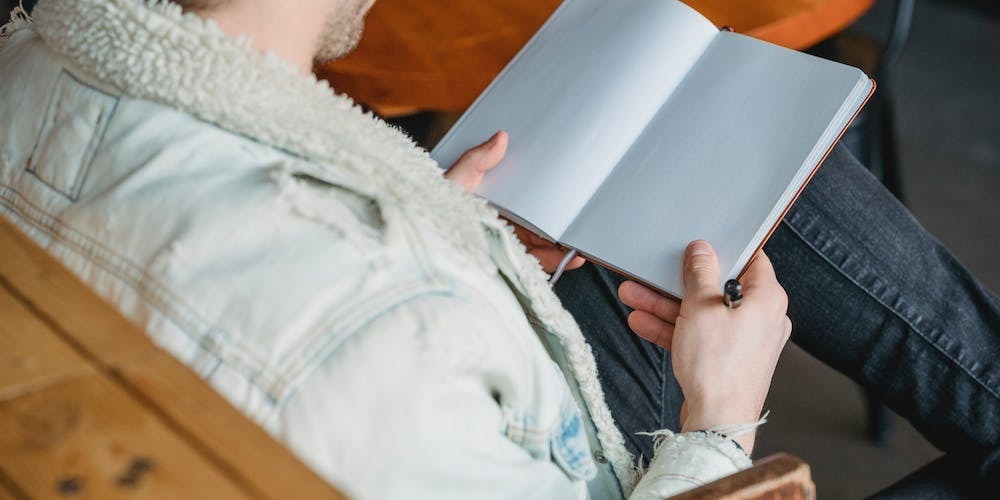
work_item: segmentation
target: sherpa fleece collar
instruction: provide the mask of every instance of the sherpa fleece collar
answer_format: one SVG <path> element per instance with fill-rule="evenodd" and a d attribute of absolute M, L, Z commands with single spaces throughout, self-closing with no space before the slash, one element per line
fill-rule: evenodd
<path fill-rule="evenodd" d="M 213 124 L 320 164 L 345 170 L 373 184 L 377 192 L 406 211 L 433 220 L 441 233 L 456 245 L 478 255 L 485 255 L 479 221 L 484 217 L 497 217 L 482 201 L 443 180 L 437 164 L 405 135 L 356 105 L 349 97 L 336 94 L 326 82 L 300 73 L 295 66 L 273 54 L 263 54 L 253 49 L 246 38 L 233 38 L 222 31 L 216 23 L 182 11 L 178 5 L 162 0 L 41 0 L 32 13 L 31 26 L 49 46 L 75 63 L 79 71 L 130 96 L 157 102 L 182 110 Z"/>

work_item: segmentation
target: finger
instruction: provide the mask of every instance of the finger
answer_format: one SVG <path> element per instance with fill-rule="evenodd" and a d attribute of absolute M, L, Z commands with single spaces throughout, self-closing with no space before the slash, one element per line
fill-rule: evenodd
<path fill-rule="evenodd" d="M 773 266 L 769 259 L 763 251 L 758 251 L 741 280 L 745 291 L 754 288 L 774 288 L 777 284 L 775 273 Z"/>
<path fill-rule="evenodd" d="M 577 269 L 583 266 L 586 262 L 585 258 L 579 256 L 575 256 L 567 265 L 565 269 L 570 270 Z"/>
<path fill-rule="evenodd" d="M 640 310 L 636 310 L 629 314 L 627 321 L 630 329 L 640 337 L 646 340 L 654 343 L 667 350 L 671 349 L 672 340 L 674 331 L 674 325 L 670 323 L 663 321 L 651 314 Z"/>
<path fill-rule="evenodd" d="M 640 310 L 650 313 L 662 320 L 671 323 L 675 323 L 680 309 L 680 303 L 676 301 L 663 297 L 643 285 L 630 281 L 625 281 L 620 286 L 618 290 L 619 297 L 625 305 L 633 309 Z"/>
<path fill-rule="evenodd" d="M 555 244 L 510 221 L 508 221 L 514 228 L 515 233 L 518 238 L 525 247 L 527 252 L 536 257 L 542 266 L 543 270 L 550 273 L 554 272 L 562 261 L 568 251 L 559 247 Z M 580 256 L 575 256 L 567 265 L 565 270 L 571 270 L 579 268 L 586 263 L 586 259 Z"/>
<path fill-rule="evenodd" d="M 469 150 L 446 172 L 445 177 L 461 186 L 468 192 L 475 191 L 479 186 L 485 174 L 499 163 L 505 154 L 508 143 L 508 137 L 506 132 L 500 130 L 487 141 Z"/>
<path fill-rule="evenodd" d="M 555 271 L 564 258 L 567 252 L 551 246 L 545 246 L 541 247 L 531 247 L 526 250 L 539 261 L 545 271 L 550 273 Z M 565 269 L 570 270 L 581 267 L 586 261 L 581 257 L 577 256 L 570 260 Z"/>
<path fill-rule="evenodd" d="M 512 223 L 514 227 L 515 233 L 520 241 L 527 247 L 555 247 L 554 243 L 548 241 L 534 233 L 516 224 Z"/>
<path fill-rule="evenodd" d="M 685 252 L 684 271 L 683 275 L 686 295 L 696 297 L 704 298 L 721 295 L 719 272 L 716 253 L 709 243 L 703 240 L 698 240 L 689 244 Z"/>
<path fill-rule="evenodd" d="M 556 244 L 532 232 L 525 230 L 527 232 L 525 240 L 529 245 L 542 247 L 545 246 L 555 248 Z"/>
<path fill-rule="evenodd" d="M 783 312 L 787 312 L 788 302 L 787 296 L 783 288 L 777 281 L 773 267 L 768 257 L 761 250 L 756 255 L 743 278 L 744 288 L 743 286 L 744 302 L 748 304 L 769 304 Z"/>

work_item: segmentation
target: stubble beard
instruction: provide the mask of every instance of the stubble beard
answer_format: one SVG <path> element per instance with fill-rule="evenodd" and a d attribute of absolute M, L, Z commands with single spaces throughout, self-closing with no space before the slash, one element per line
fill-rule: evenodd
<path fill-rule="evenodd" d="M 359 0 L 352 5 L 336 11 L 328 18 L 318 39 L 316 53 L 314 57 L 315 64 L 321 64 L 338 59 L 352 51 L 359 43 L 363 34 L 365 16 L 371 4 L 369 1 Z"/>

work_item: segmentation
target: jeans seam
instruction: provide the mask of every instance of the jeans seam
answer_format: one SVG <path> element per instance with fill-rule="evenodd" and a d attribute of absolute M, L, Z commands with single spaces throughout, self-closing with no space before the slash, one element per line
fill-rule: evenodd
<path fill-rule="evenodd" d="M 667 386 L 668 382 L 667 377 L 667 351 L 661 350 L 658 354 L 660 357 L 660 389 L 659 400 L 658 402 L 660 407 L 659 416 L 659 421 L 660 429 L 668 428 L 667 424 L 666 407 L 666 402 Z"/>
<path fill-rule="evenodd" d="M 853 277 L 843 270 L 831 260 L 807 238 L 785 219 L 781 222 L 797 237 L 802 241 L 836 271 L 843 276 L 894 315 L 905 323 L 919 337 L 948 359 L 969 377 L 995 398 L 1000 400 L 1000 395 L 973 373 L 954 357 L 932 340 L 907 317 L 888 304 Z"/>

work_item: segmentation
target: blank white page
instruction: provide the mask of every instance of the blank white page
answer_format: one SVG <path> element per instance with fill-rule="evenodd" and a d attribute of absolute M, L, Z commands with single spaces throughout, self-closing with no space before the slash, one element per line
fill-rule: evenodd
<path fill-rule="evenodd" d="M 496 130 L 506 130 L 510 137 L 509 149 L 502 163 L 486 176 L 478 193 L 505 211 L 512 213 L 552 238 L 557 240 L 711 41 L 718 29 L 683 3 L 654 0 L 615 1 L 601 0 L 567 0 L 432 151 L 432 157 L 443 167 L 451 166 L 465 151 L 490 137 Z"/>
<path fill-rule="evenodd" d="M 872 86 L 870 79 L 858 69 L 789 50 L 733 33 L 720 33 L 699 62 L 672 95 L 564 235 L 563 242 L 677 297 L 683 296 L 682 274 L 683 250 L 690 241 L 703 238 L 713 244 L 719 255 L 723 280 L 736 277 L 822 157 L 866 99 Z"/>

